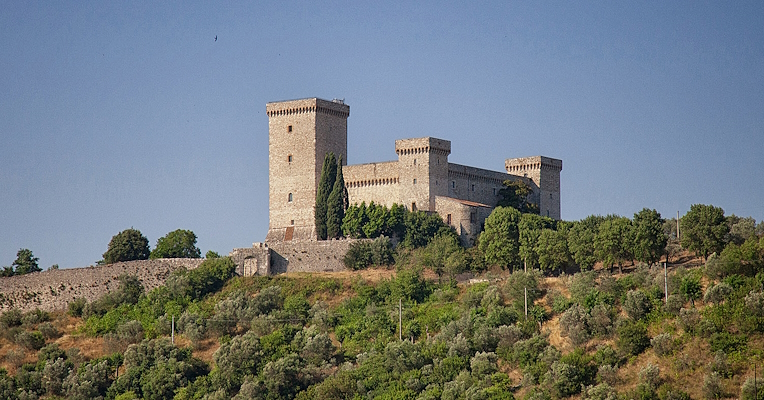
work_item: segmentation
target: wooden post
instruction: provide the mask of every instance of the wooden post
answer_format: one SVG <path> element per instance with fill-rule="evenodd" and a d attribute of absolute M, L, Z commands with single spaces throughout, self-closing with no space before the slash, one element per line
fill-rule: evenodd
<path fill-rule="evenodd" d="M 665 300 L 666 305 L 668 301 L 667 276 L 667 264 L 668 263 L 664 262 L 664 284 Z"/>
<path fill-rule="evenodd" d="M 524 308 L 525 320 L 527 320 L 528 311 L 527 302 L 527 287 L 525 287 L 524 290 Z"/>

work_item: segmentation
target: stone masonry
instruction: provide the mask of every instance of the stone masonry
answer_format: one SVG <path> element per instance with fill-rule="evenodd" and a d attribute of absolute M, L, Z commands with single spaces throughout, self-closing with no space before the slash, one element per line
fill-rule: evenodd
<path fill-rule="evenodd" d="M 395 140 L 396 161 L 381 162 L 356 165 L 345 165 L 347 150 L 347 121 L 350 107 L 337 99 L 332 101 L 310 98 L 268 103 L 266 107 L 269 123 L 269 229 L 265 243 L 287 242 L 297 240 L 315 240 L 314 211 L 316 191 L 325 154 L 330 151 L 343 158 L 343 171 L 350 204 L 375 202 L 389 207 L 394 203 L 404 205 L 407 209 L 438 212 L 444 220 L 456 228 L 467 246 L 481 229 L 487 210 L 494 208 L 499 200 L 499 192 L 505 180 L 523 180 L 534 189 L 532 201 L 538 204 L 542 215 L 560 219 L 560 182 L 561 160 L 541 156 L 507 159 L 502 172 L 486 170 L 447 162 L 451 147 L 451 141 L 430 137 Z M 471 222 L 465 224 L 463 215 L 473 215 Z"/>
<path fill-rule="evenodd" d="M 109 292 L 118 289 L 118 277 L 123 274 L 135 275 L 139 278 L 147 291 L 164 284 L 170 273 L 181 268 L 196 269 L 205 259 L 157 259 L 149 260 L 123 262 L 107 265 L 45 271 L 17 276 L 0 278 L 0 310 L 16 308 L 26 312 L 38 308 L 45 311 L 66 310 L 69 303 L 76 298 L 84 298 L 90 302 Z"/>

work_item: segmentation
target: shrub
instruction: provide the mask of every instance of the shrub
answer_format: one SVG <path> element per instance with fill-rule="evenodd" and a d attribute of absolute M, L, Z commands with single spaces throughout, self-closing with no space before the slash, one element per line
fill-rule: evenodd
<path fill-rule="evenodd" d="M 670 294 L 668 297 L 668 301 L 664 305 L 663 309 L 665 312 L 675 316 L 679 315 L 680 311 L 686 302 L 685 298 L 680 294 Z"/>
<path fill-rule="evenodd" d="M 587 325 L 588 316 L 585 309 L 579 305 L 576 304 L 563 313 L 560 319 L 561 334 L 570 338 L 574 346 L 579 346 L 585 343 L 589 340 L 589 329 Z"/>
<path fill-rule="evenodd" d="M 757 317 L 764 317 L 764 292 L 751 291 L 745 298 L 745 305 L 748 312 Z"/>
<path fill-rule="evenodd" d="M 607 383 L 605 384 L 615 385 L 618 381 L 617 377 L 618 367 L 610 364 L 600 365 L 597 372 L 597 381 L 601 383 Z"/>
<path fill-rule="evenodd" d="M 654 391 L 658 386 L 660 382 L 660 371 L 659 367 L 651 363 L 649 363 L 639 371 L 639 382 L 647 385 Z"/>
<path fill-rule="evenodd" d="M 49 322 L 45 322 L 38 325 L 38 329 L 44 337 L 46 339 L 53 339 L 57 338 L 61 336 L 60 332 Z"/>
<path fill-rule="evenodd" d="M 691 309 L 681 308 L 679 315 L 679 324 L 684 331 L 691 333 L 695 333 L 697 325 L 698 325 L 702 318 L 698 310 L 693 308 Z"/>
<path fill-rule="evenodd" d="M 42 348 L 45 344 L 45 339 L 42 333 L 38 331 L 34 331 L 30 332 L 25 331 L 20 333 L 16 336 L 16 343 L 26 349 L 36 351 Z"/>
<path fill-rule="evenodd" d="M 22 316 L 22 326 L 26 327 L 30 327 L 38 324 L 43 322 L 50 321 L 50 313 L 46 312 L 39 309 L 35 309 L 35 310 L 28 312 Z"/>
<path fill-rule="evenodd" d="M 627 294 L 623 307 L 626 313 L 634 320 L 640 320 L 650 312 L 651 302 L 645 293 L 639 290 L 630 290 Z"/>
<path fill-rule="evenodd" d="M 88 301 L 84 298 L 80 297 L 76 298 L 68 304 L 68 314 L 75 317 L 80 317 L 83 315 L 83 311 Z"/>
<path fill-rule="evenodd" d="M 48 360 L 43 368 L 41 377 L 42 385 L 47 393 L 47 394 L 57 396 L 63 395 L 63 381 L 68 376 L 72 369 L 73 365 L 62 358 L 58 358 L 55 360 Z"/>
<path fill-rule="evenodd" d="M 732 375 L 732 371 L 731 366 L 727 360 L 727 355 L 723 351 L 719 350 L 715 354 L 710 366 L 712 371 L 718 373 L 722 377 L 729 377 Z"/>
<path fill-rule="evenodd" d="M 730 353 L 742 350 L 747 346 L 747 336 L 742 334 L 731 334 L 727 332 L 718 332 L 712 334 L 709 341 L 712 352 L 722 351 L 725 353 Z"/>
<path fill-rule="evenodd" d="M 705 376 L 702 388 L 702 392 L 705 399 L 717 399 L 723 397 L 723 390 L 722 386 L 721 377 L 717 372 L 711 372 Z"/>
<path fill-rule="evenodd" d="M 732 292 L 732 288 L 727 283 L 722 282 L 715 285 L 709 287 L 706 291 L 703 299 L 705 303 L 711 303 L 718 304 L 723 302 L 729 297 Z"/>
<path fill-rule="evenodd" d="M 19 309 L 14 308 L 4 312 L 0 316 L 0 328 L 6 329 L 18 326 L 21 326 L 23 314 Z"/>
<path fill-rule="evenodd" d="M 652 338 L 650 342 L 653 349 L 658 356 L 664 356 L 670 354 L 673 350 L 674 343 L 670 333 L 662 333 Z"/>
<path fill-rule="evenodd" d="M 587 400 L 617 400 L 617 393 L 614 388 L 607 383 L 601 383 L 595 386 L 588 386 L 585 391 L 582 399 Z"/>
<path fill-rule="evenodd" d="M 598 304 L 591 309 L 588 324 L 592 333 L 603 336 L 609 334 L 613 325 L 611 307 L 605 304 Z"/>
<path fill-rule="evenodd" d="M 741 400 L 764 400 L 764 384 L 760 383 L 758 379 L 755 382 L 753 377 L 748 377 L 745 381 L 741 387 Z"/>
<path fill-rule="evenodd" d="M 636 322 L 627 322 L 618 329 L 618 334 L 617 345 L 623 354 L 632 355 L 640 355 L 650 344 L 650 340 L 647 334 L 647 329 L 644 324 Z"/>

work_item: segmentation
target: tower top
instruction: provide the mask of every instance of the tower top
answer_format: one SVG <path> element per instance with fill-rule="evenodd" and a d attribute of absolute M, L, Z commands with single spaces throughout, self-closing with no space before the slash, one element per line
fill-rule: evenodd
<path fill-rule="evenodd" d="M 266 110 L 269 117 L 308 113 L 320 113 L 347 118 L 349 117 L 350 109 L 349 105 L 345 104 L 343 100 L 333 100 L 331 101 L 318 98 L 307 98 L 301 99 L 270 102 L 266 104 Z"/>

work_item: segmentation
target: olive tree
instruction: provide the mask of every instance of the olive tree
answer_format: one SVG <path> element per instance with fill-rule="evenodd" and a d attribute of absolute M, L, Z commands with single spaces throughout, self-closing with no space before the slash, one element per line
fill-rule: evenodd
<path fill-rule="evenodd" d="M 104 263 L 108 264 L 125 261 L 142 260 L 148 259 L 150 255 L 148 239 L 137 229 L 129 228 L 112 237 L 107 250 L 103 255 Z"/>

